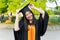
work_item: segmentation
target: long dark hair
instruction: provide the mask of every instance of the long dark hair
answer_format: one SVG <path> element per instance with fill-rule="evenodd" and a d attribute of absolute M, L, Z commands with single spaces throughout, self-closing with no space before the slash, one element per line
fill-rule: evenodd
<path fill-rule="evenodd" d="M 35 20 L 36 20 L 34 15 L 32 11 L 28 11 L 31 12 L 33 16 L 33 20 L 32 21 L 34 22 L 30 23 L 29 20 L 27 20 L 25 13 L 23 17 L 25 18 L 24 19 L 24 26 L 27 31 L 28 29 L 28 25 L 33 25 L 34 24 L 35 26 Z"/>

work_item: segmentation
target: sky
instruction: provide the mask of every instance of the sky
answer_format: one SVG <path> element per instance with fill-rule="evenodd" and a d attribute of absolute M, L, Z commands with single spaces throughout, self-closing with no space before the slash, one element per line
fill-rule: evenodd
<path fill-rule="evenodd" d="M 52 7 L 52 8 L 56 7 L 56 6 L 55 2 L 51 3 L 49 1 L 46 3 L 47 7 Z M 59 7 L 60 5 L 60 0 L 56 0 L 58 5 Z"/>

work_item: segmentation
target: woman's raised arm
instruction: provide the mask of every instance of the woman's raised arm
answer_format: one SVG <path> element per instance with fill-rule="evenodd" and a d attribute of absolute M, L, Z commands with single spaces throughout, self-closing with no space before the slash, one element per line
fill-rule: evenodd
<path fill-rule="evenodd" d="M 44 20 L 45 11 L 40 8 L 36 8 L 33 4 L 31 4 L 27 7 L 32 8 L 40 12 L 41 15 L 42 13 L 42 17 Z"/>
<path fill-rule="evenodd" d="M 14 27 L 15 32 L 16 31 L 20 30 L 19 25 L 19 16 L 21 16 L 21 13 L 18 13 L 18 10 L 16 13 L 16 17 Z"/>

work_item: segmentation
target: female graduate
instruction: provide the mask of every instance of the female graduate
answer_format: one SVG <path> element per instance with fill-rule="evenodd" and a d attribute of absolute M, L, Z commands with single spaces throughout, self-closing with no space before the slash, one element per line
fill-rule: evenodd
<path fill-rule="evenodd" d="M 14 26 L 14 32 L 15 40 L 40 40 L 40 37 L 44 35 L 46 31 L 48 22 L 49 15 L 48 17 L 47 11 L 46 13 L 44 10 L 37 8 L 33 5 L 31 4 L 29 4 L 27 5 L 22 9 L 18 12 L 16 14 L 16 18 Z M 30 10 L 30 8 L 34 9 L 40 12 L 40 15 L 39 19 L 35 19 L 33 12 Z M 18 22 L 19 12 L 22 12 L 23 14 L 23 18 L 19 21 Z"/>

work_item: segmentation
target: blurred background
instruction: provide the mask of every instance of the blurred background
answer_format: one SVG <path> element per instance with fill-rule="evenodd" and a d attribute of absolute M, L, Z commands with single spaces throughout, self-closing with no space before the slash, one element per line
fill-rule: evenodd
<path fill-rule="evenodd" d="M 1 32 L 0 36 L 0 40 L 14 40 L 13 30 L 15 19 L 16 14 L 15 16 L 16 12 L 16 10 L 20 10 L 29 3 L 34 4 L 34 6 L 37 6 L 35 7 L 40 8 L 46 11 L 49 15 L 49 19 L 48 26 L 46 34 L 42 37 L 42 40 L 60 40 L 59 36 L 60 38 L 60 0 L 0 0 L 0 34 Z M 33 9 L 31 9 L 34 14 L 37 20 L 39 17 L 39 12 Z M 3 36 L 3 34 L 4 34 L 4 35 Z"/>

